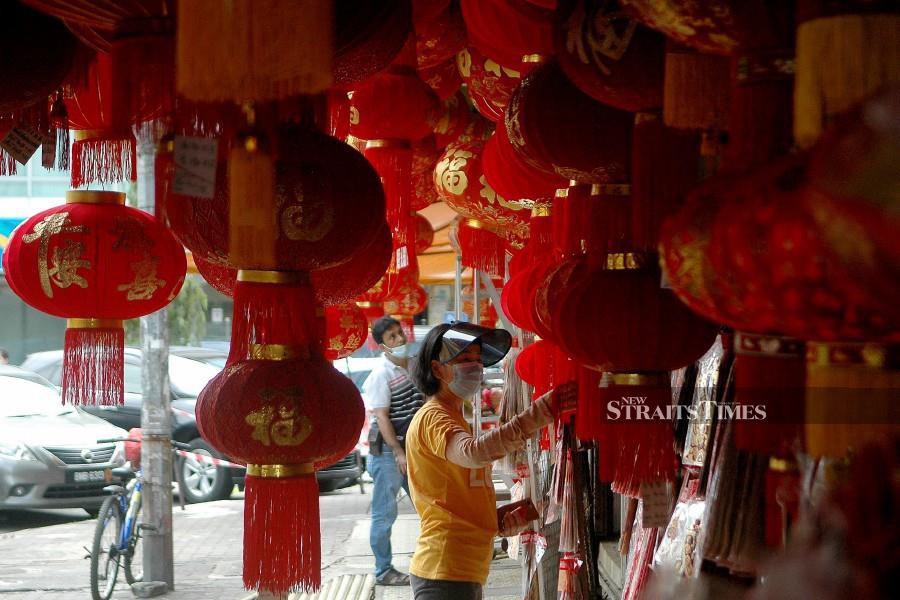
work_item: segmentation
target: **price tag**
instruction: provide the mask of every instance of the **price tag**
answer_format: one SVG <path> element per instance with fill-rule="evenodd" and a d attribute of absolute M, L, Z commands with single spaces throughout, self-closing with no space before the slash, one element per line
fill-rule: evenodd
<path fill-rule="evenodd" d="M 56 164 L 56 159 L 57 139 L 54 131 L 53 133 L 43 137 L 41 146 L 42 156 L 42 166 L 47 169 L 54 169 Z"/>
<path fill-rule="evenodd" d="M 409 260 L 408 247 L 405 245 L 398 248 L 397 247 L 395 259 L 397 269 L 403 269 L 409 265 Z"/>
<path fill-rule="evenodd" d="M 31 127 L 23 128 L 16 126 L 10 130 L 0 143 L 0 146 L 18 162 L 23 165 L 27 163 L 30 158 L 41 144 L 41 137 L 38 131 Z"/>
<path fill-rule="evenodd" d="M 665 528 L 668 524 L 671 514 L 673 494 L 671 484 L 664 481 L 641 484 L 640 490 L 641 498 L 643 504 L 642 521 L 643 528 Z"/>
<path fill-rule="evenodd" d="M 175 166 L 173 188 L 174 193 L 200 198 L 213 199 L 215 192 L 218 140 L 214 138 L 175 136 L 173 157 Z"/>

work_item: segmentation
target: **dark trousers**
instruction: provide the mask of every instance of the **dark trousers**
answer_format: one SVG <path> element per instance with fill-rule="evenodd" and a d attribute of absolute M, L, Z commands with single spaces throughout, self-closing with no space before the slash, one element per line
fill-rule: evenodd
<path fill-rule="evenodd" d="M 483 596 L 482 584 L 474 582 L 423 579 L 411 574 L 410 577 L 414 600 L 482 600 Z"/>

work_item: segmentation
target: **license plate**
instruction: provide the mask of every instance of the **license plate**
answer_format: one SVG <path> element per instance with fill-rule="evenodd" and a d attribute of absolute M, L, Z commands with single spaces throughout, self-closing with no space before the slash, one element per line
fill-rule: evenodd
<path fill-rule="evenodd" d="M 106 473 L 109 470 L 93 470 L 91 471 L 72 471 L 68 473 L 68 478 L 70 482 L 79 483 L 87 483 L 108 481 L 111 474 Z"/>

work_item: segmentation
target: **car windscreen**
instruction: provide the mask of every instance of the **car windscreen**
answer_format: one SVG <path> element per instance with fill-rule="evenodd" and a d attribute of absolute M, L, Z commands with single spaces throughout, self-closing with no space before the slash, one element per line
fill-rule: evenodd
<path fill-rule="evenodd" d="M 51 416 L 69 413 L 73 411 L 72 407 L 63 405 L 58 392 L 54 389 L 38 383 L 17 377 L 5 376 L 0 376 L 0 417 L 45 416 Z"/>
<path fill-rule="evenodd" d="M 182 397 L 197 397 L 210 379 L 220 372 L 222 368 L 196 360 L 170 355 L 169 360 L 169 375 L 172 388 L 175 393 Z"/>

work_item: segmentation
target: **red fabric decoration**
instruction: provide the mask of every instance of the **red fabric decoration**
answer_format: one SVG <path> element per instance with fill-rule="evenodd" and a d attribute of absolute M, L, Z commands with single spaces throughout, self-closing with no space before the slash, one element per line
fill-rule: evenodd
<path fill-rule="evenodd" d="M 596 101 L 573 86 L 555 62 L 542 65 L 523 80 L 522 84 L 513 95 L 506 117 L 506 126 L 511 144 L 532 166 L 564 178 L 586 183 L 608 183 L 627 180 L 630 158 L 630 143 L 633 115 L 608 107 Z"/>
<path fill-rule="evenodd" d="M 69 319 L 66 335 L 61 392 L 65 403 L 114 405 L 123 401 L 124 336 L 121 321 L 151 313 L 167 305 L 177 294 L 184 280 L 186 265 L 183 249 L 169 232 L 150 215 L 124 205 L 124 193 L 91 191 L 67 193 L 67 203 L 38 213 L 21 224 L 12 235 L 2 257 L 5 275 L 13 291 L 32 307 L 48 314 Z"/>
<path fill-rule="evenodd" d="M 457 57 L 457 65 L 461 76 L 467 87 L 468 94 L 479 113 L 486 118 L 493 122 L 498 123 L 502 121 L 512 94 L 521 81 L 518 63 L 513 67 L 502 66 L 472 47 L 461 50 Z"/>
<path fill-rule="evenodd" d="M 483 159 L 484 174 L 488 182 L 498 194 L 510 199 L 547 199 L 553 197 L 557 189 L 567 187 L 567 180 L 555 174 L 549 174 L 542 170 L 537 169 L 524 160 L 511 145 L 505 127 L 497 127 L 492 136 L 485 145 Z"/>
<path fill-rule="evenodd" d="M 416 19 L 415 28 L 417 64 L 418 69 L 430 69 L 454 59 L 456 54 L 466 45 L 466 29 L 459 6 L 455 3 L 449 3 L 445 10 L 432 18 L 426 20 Z"/>
<path fill-rule="evenodd" d="M 572 7 L 571 12 L 556 31 L 555 44 L 560 66 L 570 80 L 582 91 L 597 100 L 616 108 L 633 112 L 661 108 L 663 97 L 664 59 L 665 37 L 639 25 L 621 13 L 621 9 L 613 3 L 597 3 L 586 0 L 577 0 Z"/>
<path fill-rule="evenodd" d="M 324 309 L 325 333 L 322 345 L 325 358 L 329 360 L 335 360 L 349 356 L 364 344 L 368 333 L 368 323 L 362 310 L 353 301 L 335 306 L 329 306 Z"/>
<path fill-rule="evenodd" d="M 225 265 L 209 261 L 194 254 L 192 257 L 198 272 L 209 285 L 214 289 L 225 296 L 232 297 L 234 292 L 234 287 L 237 277 L 237 270 Z"/>
<path fill-rule="evenodd" d="M 423 286 L 417 283 L 411 286 L 401 288 L 392 293 L 384 302 L 384 310 L 386 314 L 394 315 L 398 315 L 402 317 L 413 317 L 420 314 L 427 308 L 428 296 Z"/>
<path fill-rule="evenodd" d="M 417 69 L 417 73 L 420 79 L 426 83 L 434 92 L 442 102 L 453 96 L 459 89 L 463 82 L 458 70 L 455 55 L 446 61 L 432 67 Z"/>
<path fill-rule="evenodd" d="M 367 140 L 392 139 L 415 141 L 429 134 L 437 119 L 438 109 L 438 99 L 426 84 L 420 80 L 413 69 L 402 66 L 394 66 L 386 71 L 355 86 L 350 97 L 351 105 L 351 122 L 350 133 L 358 138 Z"/>
<path fill-rule="evenodd" d="M 328 122 L 329 120 L 328 132 L 331 136 L 341 140 L 345 140 L 349 134 L 350 122 L 350 102 L 348 97 L 346 91 L 339 89 L 333 89 L 328 92 L 327 100 L 328 108 Z"/>
<path fill-rule="evenodd" d="M 440 198 L 456 211 L 466 217 L 484 223 L 489 229 L 506 232 L 527 230 L 527 216 L 521 204 L 509 202 L 492 189 L 483 174 L 482 159 L 484 144 L 481 140 L 472 142 L 452 144 L 446 149 L 434 171 L 434 183 Z"/>
<path fill-rule="evenodd" d="M 442 149 L 452 143 L 459 141 L 470 141 L 474 139 L 482 139 L 490 135 L 492 128 L 490 122 L 483 118 L 479 114 L 471 109 L 465 95 L 460 91 L 442 102 L 442 108 L 441 113 L 434 127 L 434 134 L 437 147 Z"/>
<path fill-rule="evenodd" d="M 412 168 L 411 172 L 412 186 L 411 210 L 419 211 L 440 200 L 434 185 L 433 178 L 434 169 L 441 155 L 441 151 L 436 148 L 434 136 L 429 136 L 413 144 L 412 149 Z"/>
<path fill-rule="evenodd" d="M 514 2 L 507 0 L 462 0 L 461 5 L 470 43 L 483 54 L 492 58 L 507 68 L 518 69 L 523 57 L 527 55 L 538 54 L 548 56 L 553 53 L 553 11 L 540 11 L 537 6 L 525 11 Z"/>
<path fill-rule="evenodd" d="M 406 43 L 412 20 L 410 0 L 399 0 L 395 2 L 373 2 L 361 3 L 355 0 L 339 0 L 335 5 L 335 52 L 333 65 L 334 85 L 346 87 L 366 79 L 387 68 L 400 52 Z"/>
<path fill-rule="evenodd" d="M 255 349 L 261 360 L 244 360 L 226 367 L 204 389 L 197 401 L 197 420 L 202 436 L 216 449 L 248 465 L 245 494 L 244 547 L 244 583 L 249 588 L 281 593 L 316 590 L 320 584 L 321 562 L 319 538 L 318 488 L 314 471 L 326 467 L 347 454 L 357 442 L 365 413 L 360 395 L 353 383 L 337 371 L 324 359 L 310 354 L 303 346 L 282 348 L 264 344 Z"/>
<path fill-rule="evenodd" d="M 498 319 L 498 315 L 490 299 L 484 290 L 482 290 L 479 299 L 478 323 L 483 326 L 490 327 L 494 327 Z M 475 322 L 474 297 L 473 288 L 470 284 L 462 289 L 462 311 L 469 316 L 469 321 Z"/>
<path fill-rule="evenodd" d="M 487 229 L 482 223 L 474 219 L 461 219 L 458 224 L 457 238 L 461 257 L 462 265 L 486 272 L 496 277 L 502 277 L 505 272 L 505 241 L 496 234 Z"/>
<path fill-rule="evenodd" d="M 416 250 L 416 254 L 421 254 L 428 250 L 433 243 L 435 233 L 433 227 L 428 219 L 422 215 L 417 213 L 414 218 L 416 226 L 415 246 Z"/>

